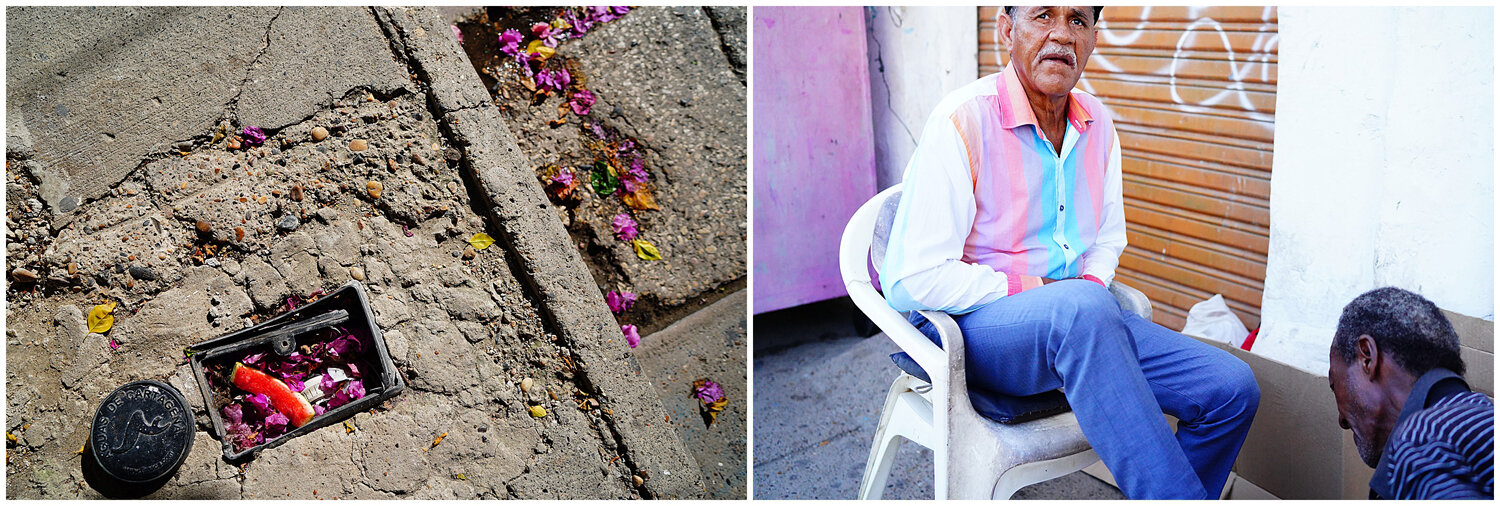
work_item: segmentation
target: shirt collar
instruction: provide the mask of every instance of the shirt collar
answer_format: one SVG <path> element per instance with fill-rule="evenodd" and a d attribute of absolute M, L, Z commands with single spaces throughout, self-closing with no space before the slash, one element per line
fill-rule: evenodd
<path fill-rule="evenodd" d="M 1451 379 L 1463 383 L 1464 389 L 1469 390 L 1466 382 L 1459 374 L 1444 368 L 1435 368 L 1423 374 L 1415 383 L 1393 428 L 1392 436 L 1403 423 L 1418 412 L 1424 410 L 1433 399 L 1429 399 L 1434 386 L 1441 382 Z M 1375 473 L 1370 482 L 1370 488 L 1382 498 L 1392 498 L 1394 492 L 1391 487 L 1391 469 L 1392 465 L 1389 460 L 1394 437 L 1389 437 L 1387 441 L 1380 460 L 1376 466 Z"/>
<path fill-rule="evenodd" d="M 1023 86 L 1013 65 L 1007 65 L 1002 72 L 1003 76 L 1000 95 L 1006 106 L 1002 108 L 1002 126 L 1011 129 L 1028 124 L 1039 127 L 1039 123 L 1027 97 Z M 1083 105 L 1070 93 L 1068 104 L 1068 120 L 1077 131 L 1085 131 L 1094 120 Z"/>

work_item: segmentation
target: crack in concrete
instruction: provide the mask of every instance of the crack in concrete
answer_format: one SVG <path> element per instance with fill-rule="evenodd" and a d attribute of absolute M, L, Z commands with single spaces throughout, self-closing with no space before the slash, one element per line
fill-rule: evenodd
<path fill-rule="evenodd" d="M 719 52 L 724 58 L 730 69 L 738 78 L 742 85 L 747 85 L 745 71 L 736 65 L 734 61 L 730 59 L 731 47 L 728 40 L 726 40 L 724 33 L 726 29 L 722 22 L 713 13 L 710 6 L 705 6 L 700 8 L 709 20 L 711 25 L 714 29 L 720 44 Z"/>
<path fill-rule="evenodd" d="M 190 152 L 200 149 L 207 144 L 206 139 L 211 139 L 213 131 L 218 128 L 217 124 L 206 134 L 197 135 L 186 139 L 169 142 L 167 151 L 155 151 L 146 153 L 136 167 L 127 172 L 125 176 L 108 186 L 105 192 L 96 197 L 80 200 L 76 208 L 81 208 L 88 204 L 94 203 L 110 196 L 110 192 L 136 176 L 146 165 L 164 158 L 175 152 Z M 274 24 L 286 7 L 278 7 L 276 14 L 268 21 L 263 46 L 252 61 L 246 68 L 245 75 L 238 87 L 235 95 L 225 107 L 224 114 L 216 124 L 228 122 L 232 124 L 237 122 L 237 112 L 239 100 L 259 61 L 268 52 L 271 41 L 271 35 Z M 54 237 L 67 225 L 71 222 L 76 213 L 68 213 L 64 215 L 54 215 L 50 231 Z M 159 193 L 152 189 L 151 202 L 158 211 L 163 211 Z M 189 149 L 179 149 L 182 144 L 190 144 Z M 150 187 L 148 180 L 145 186 Z M 41 184 L 38 179 L 35 184 Z"/>
<path fill-rule="evenodd" d="M 238 120 L 238 105 L 246 86 L 254 74 L 255 69 L 260 60 L 268 52 L 271 42 L 271 36 L 274 25 L 278 18 L 284 11 L 286 7 L 278 7 L 277 12 L 267 24 L 265 39 L 264 45 L 252 61 L 247 67 L 245 75 L 237 89 L 235 97 L 229 103 L 226 110 L 226 115 L 230 117 L 236 124 Z"/>
<path fill-rule="evenodd" d="M 874 37 L 868 38 L 875 43 L 875 60 L 878 64 L 877 71 L 885 88 L 885 92 L 887 105 L 887 109 L 906 132 L 912 145 L 916 145 L 917 141 L 909 126 L 907 124 L 904 118 L 895 113 L 891 89 L 883 60 L 883 48 L 878 38 Z"/>

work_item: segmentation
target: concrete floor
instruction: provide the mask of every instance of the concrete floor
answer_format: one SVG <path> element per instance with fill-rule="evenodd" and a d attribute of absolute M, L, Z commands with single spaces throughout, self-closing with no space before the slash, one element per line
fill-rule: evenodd
<path fill-rule="evenodd" d="M 749 404 L 747 400 L 746 364 L 747 344 L 746 312 L 747 304 L 746 290 L 741 289 L 657 332 L 644 336 L 640 345 L 631 352 L 652 382 L 669 416 L 666 422 L 674 428 L 693 455 L 702 473 L 705 487 L 702 499 L 747 499 L 746 480 L 746 451 Z M 700 413 L 701 401 L 691 396 L 693 381 L 698 378 L 707 378 L 719 384 L 730 402 L 711 425 L 707 424 Z"/>
<path fill-rule="evenodd" d="M 898 371 L 887 356 L 900 349 L 882 335 L 859 337 L 852 304 L 846 299 L 837 299 L 754 316 L 754 499 L 855 499 L 886 392 Z M 929 499 L 933 497 L 932 451 L 907 442 L 899 450 L 883 497 L 889 499 Z M 1081 472 L 1021 489 L 1013 499 L 1124 499 L 1119 489 Z"/>

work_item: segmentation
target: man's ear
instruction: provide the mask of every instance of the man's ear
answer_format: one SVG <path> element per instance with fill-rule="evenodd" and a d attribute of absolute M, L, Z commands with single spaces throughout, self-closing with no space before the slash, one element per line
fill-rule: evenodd
<path fill-rule="evenodd" d="M 1368 335 L 1361 335 L 1356 340 L 1355 347 L 1356 351 L 1355 356 L 1356 364 L 1371 381 L 1375 380 L 1381 365 L 1382 357 L 1378 345 L 1372 337 Z"/>
<path fill-rule="evenodd" d="M 1003 7 L 1001 7 L 997 26 L 998 34 L 1000 38 L 1000 43 L 1007 51 L 1011 49 L 1011 32 L 1013 25 L 1013 21 Z"/>

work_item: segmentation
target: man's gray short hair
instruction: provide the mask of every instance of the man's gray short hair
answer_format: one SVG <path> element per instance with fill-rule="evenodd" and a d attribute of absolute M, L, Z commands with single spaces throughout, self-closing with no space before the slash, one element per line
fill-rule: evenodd
<path fill-rule="evenodd" d="M 1368 335 L 1373 338 L 1379 349 L 1389 353 L 1398 365 L 1414 375 L 1419 376 L 1434 368 L 1443 367 L 1463 376 L 1465 367 L 1459 352 L 1459 339 L 1452 325 L 1435 304 L 1418 294 L 1395 287 L 1386 287 L 1368 291 L 1344 307 L 1331 348 L 1345 361 L 1352 363 L 1356 357 L 1355 343 L 1359 336 Z"/>

